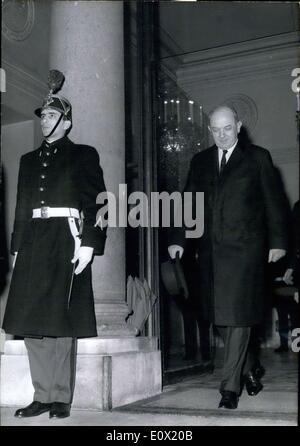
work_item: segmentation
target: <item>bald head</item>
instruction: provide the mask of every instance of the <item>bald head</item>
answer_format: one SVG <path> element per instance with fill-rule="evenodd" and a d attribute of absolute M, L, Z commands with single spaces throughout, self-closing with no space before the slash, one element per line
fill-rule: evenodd
<path fill-rule="evenodd" d="M 238 115 L 235 109 L 226 105 L 220 105 L 211 110 L 208 115 L 209 121 L 210 121 L 212 116 L 216 113 L 227 113 L 232 114 L 236 122 L 240 121 L 239 120 Z"/>
<path fill-rule="evenodd" d="M 219 148 L 223 150 L 227 150 L 234 145 L 237 140 L 242 124 L 239 120 L 236 111 L 228 106 L 223 105 L 217 107 L 210 112 L 209 117 L 209 129 L 214 139 L 215 143 Z"/>

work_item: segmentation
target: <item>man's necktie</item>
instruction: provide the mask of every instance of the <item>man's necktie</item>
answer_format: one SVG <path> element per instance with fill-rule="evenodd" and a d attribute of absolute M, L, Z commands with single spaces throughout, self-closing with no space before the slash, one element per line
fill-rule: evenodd
<path fill-rule="evenodd" d="M 220 174 L 221 176 L 224 170 L 224 168 L 226 164 L 226 155 L 228 151 L 229 150 L 223 150 L 223 154 L 221 159 L 220 168 Z"/>

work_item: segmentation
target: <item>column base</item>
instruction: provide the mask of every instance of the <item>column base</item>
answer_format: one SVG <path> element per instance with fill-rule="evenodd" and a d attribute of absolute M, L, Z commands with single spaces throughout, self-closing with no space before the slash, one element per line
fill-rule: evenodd
<path fill-rule="evenodd" d="M 161 353 L 157 348 L 157 338 L 149 338 L 137 337 L 130 339 L 111 338 L 103 339 L 96 338 L 90 339 L 83 339 L 78 341 L 76 381 L 72 407 L 80 409 L 109 410 L 132 402 L 159 394 L 162 389 L 161 362 Z M 32 402 L 33 390 L 31 382 L 27 352 L 23 341 L 13 340 L 5 342 L 5 350 L 1 358 L 1 406 L 25 406 Z"/>

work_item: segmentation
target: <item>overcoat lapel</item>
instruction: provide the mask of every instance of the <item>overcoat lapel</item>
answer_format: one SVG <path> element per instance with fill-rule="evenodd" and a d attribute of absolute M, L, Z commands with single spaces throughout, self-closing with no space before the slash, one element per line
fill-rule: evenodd
<path fill-rule="evenodd" d="M 216 145 L 214 146 L 213 147 L 213 154 L 212 158 L 213 166 L 212 172 L 213 170 L 213 177 L 214 183 L 216 186 L 219 180 L 219 168 L 218 153 L 218 149 Z"/>
<path fill-rule="evenodd" d="M 207 171 L 212 173 L 212 175 L 210 174 L 212 179 L 210 183 L 211 187 L 209 189 L 209 195 L 208 193 L 209 198 L 208 203 L 210 207 L 213 207 L 213 204 L 216 198 L 216 196 L 218 192 L 219 174 L 218 159 L 218 151 L 217 146 L 213 146 L 211 152 L 210 158 L 208 160 Z"/>

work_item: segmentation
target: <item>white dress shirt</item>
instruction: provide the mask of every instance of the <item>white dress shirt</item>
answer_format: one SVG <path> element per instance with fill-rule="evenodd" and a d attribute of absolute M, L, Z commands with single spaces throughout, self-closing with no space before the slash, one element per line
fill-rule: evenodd
<path fill-rule="evenodd" d="M 233 146 L 228 149 L 226 149 L 227 151 L 226 156 L 225 154 L 226 162 L 227 163 L 230 157 L 238 142 L 238 140 L 237 139 Z M 223 156 L 223 149 L 218 148 L 218 152 L 219 168 L 220 168 L 222 156 Z"/>

